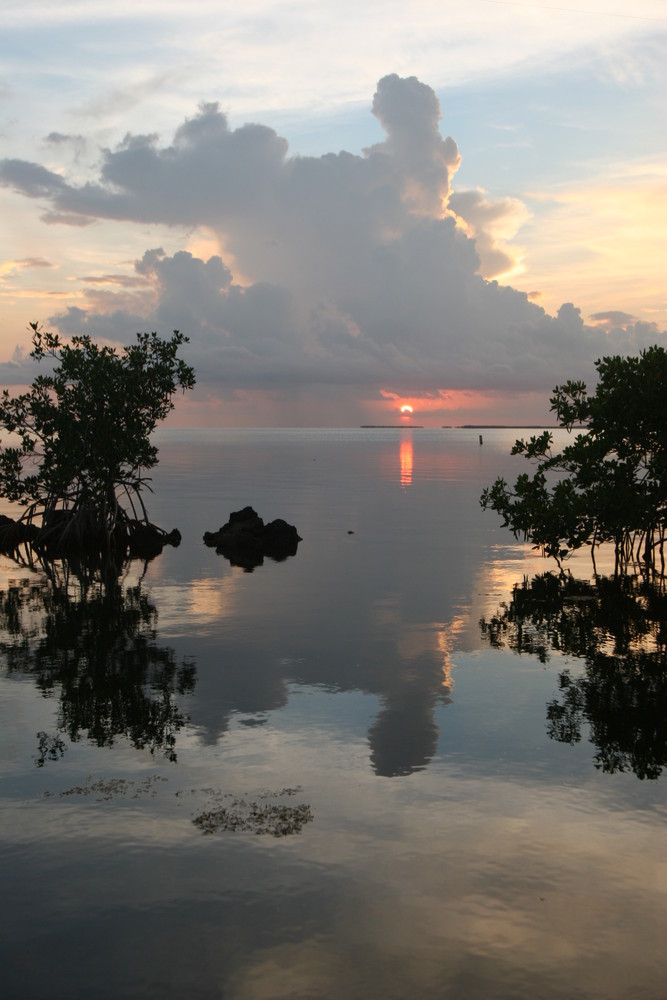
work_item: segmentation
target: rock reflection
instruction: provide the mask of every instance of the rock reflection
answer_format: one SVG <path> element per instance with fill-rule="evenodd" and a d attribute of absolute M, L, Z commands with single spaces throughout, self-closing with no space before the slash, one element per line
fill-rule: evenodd
<path fill-rule="evenodd" d="M 157 611 L 140 584 L 129 585 L 114 574 L 72 575 L 71 566 L 51 563 L 48 578 L 34 576 L 13 580 L 0 593 L 0 652 L 9 673 L 29 673 L 39 689 L 47 697 L 58 691 L 60 701 L 56 728 L 73 743 L 84 735 L 98 746 L 111 746 L 120 736 L 129 740 L 134 747 L 160 753 L 173 762 L 176 758 L 176 737 L 187 721 L 175 698 L 195 689 L 195 667 L 187 663 L 177 664 L 173 649 L 156 642 Z M 62 758 L 66 746 L 60 737 L 39 732 L 37 766 Z"/>
<path fill-rule="evenodd" d="M 514 586 L 511 600 L 490 619 L 480 621 L 482 633 L 492 645 L 535 655 L 544 663 L 553 651 L 584 660 L 584 674 L 575 678 L 569 669 L 559 674 L 560 696 L 547 706 L 548 735 L 565 744 L 579 742 L 584 724 L 589 724 L 591 742 L 595 745 L 595 766 L 607 773 L 632 771 L 641 779 L 657 779 L 667 763 L 667 594 L 663 587 L 637 578 L 598 577 L 595 583 L 544 573 Z"/>

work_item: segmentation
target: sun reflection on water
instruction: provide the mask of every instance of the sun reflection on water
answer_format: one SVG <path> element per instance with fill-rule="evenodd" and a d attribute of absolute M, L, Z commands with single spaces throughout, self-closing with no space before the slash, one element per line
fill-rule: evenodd
<path fill-rule="evenodd" d="M 412 484 L 413 462 L 413 444 L 411 435 L 402 438 L 400 446 L 400 479 L 402 487 L 407 487 Z"/>

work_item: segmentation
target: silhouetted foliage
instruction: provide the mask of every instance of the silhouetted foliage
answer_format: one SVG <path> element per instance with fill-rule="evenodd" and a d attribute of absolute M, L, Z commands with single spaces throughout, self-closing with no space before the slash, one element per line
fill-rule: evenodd
<path fill-rule="evenodd" d="M 632 770 L 639 778 L 657 778 L 667 762 L 667 595 L 661 586 L 630 576 L 598 578 L 594 583 L 546 573 L 514 587 L 511 601 L 489 620 L 480 621 L 482 633 L 492 645 L 537 656 L 544 663 L 553 651 L 584 660 L 584 674 L 575 678 L 569 669 L 559 674 L 560 696 L 547 706 L 548 734 L 559 742 L 578 743 L 584 723 L 589 725 L 591 742 L 596 746 L 595 765 L 605 772 Z"/>
<path fill-rule="evenodd" d="M 0 592 L 0 652 L 9 672 L 29 672 L 44 695 L 59 694 L 58 730 L 74 742 L 83 734 L 99 746 L 111 746 L 119 736 L 128 739 L 135 747 L 158 751 L 171 760 L 176 760 L 176 734 L 187 722 L 174 697 L 194 690 L 196 668 L 186 663 L 177 665 L 173 649 L 156 643 L 157 611 L 139 585 L 123 586 L 118 580 L 80 584 L 70 577 L 66 585 L 55 585 L 51 579 L 23 578 Z M 40 731 L 38 765 L 56 759 L 64 753 L 64 741 Z"/>
<path fill-rule="evenodd" d="M 588 543 L 594 556 L 596 546 L 610 541 L 615 547 L 617 571 L 626 572 L 635 561 L 651 572 L 665 573 L 664 547 L 667 518 L 667 420 L 664 412 L 667 395 L 667 350 L 654 345 L 636 357 L 607 357 L 595 363 L 600 378 L 594 395 L 589 396 L 583 381 L 570 381 L 555 390 L 550 404 L 560 426 L 571 432 L 575 425 L 586 427 L 561 453 L 552 452 L 553 436 L 548 430 L 527 440 L 517 440 L 512 451 L 536 462 L 535 475 L 520 474 L 512 490 L 502 477 L 482 493 L 481 506 L 497 511 L 516 537 L 524 538 L 560 563 L 573 551 Z"/>
<path fill-rule="evenodd" d="M 111 346 L 99 346 L 88 336 L 75 336 L 66 344 L 57 335 L 45 332 L 36 323 L 31 324 L 33 349 L 30 356 L 37 361 L 51 363 L 51 373 L 37 376 L 28 392 L 12 397 L 6 388 L 0 400 L 0 425 L 16 437 L 0 451 L 0 494 L 26 508 L 19 522 L 4 518 L 0 528 L 0 549 L 10 551 L 23 541 L 46 550 L 50 556 L 81 552 L 157 554 L 168 536 L 150 524 L 141 493 L 150 485 L 145 473 L 157 463 L 157 449 L 149 438 L 156 426 L 173 408 L 173 397 L 177 389 L 188 390 L 195 385 L 194 371 L 176 356 L 186 338 L 177 331 L 166 341 L 154 334 L 137 334 L 136 342 L 117 353 Z"/>

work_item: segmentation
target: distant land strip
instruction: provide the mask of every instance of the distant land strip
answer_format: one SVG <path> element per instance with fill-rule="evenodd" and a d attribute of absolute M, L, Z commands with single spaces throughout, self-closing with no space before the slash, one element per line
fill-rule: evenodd
<path fill-rule="evenodd" d="M 485 425 L 467 424 L 462 425 L 442 425 L 440 429 L 471 429 L 475 430 L 494 429 L 532 430 L 553 429 L 559 429 L 559 425 L 549 425 L 545 424 L 527 425 L 483 424 Z M 403 423 L 401 424 L 366 424 L 360 425 L 360 429 L 424 429 L 424 425 L 407 424 Z"/>
<path fill-rule="evenodd" d="M 444 429 L 505 429 L 559 429 L 559 425 L 549 425 L 545 424 L 531 425 L 515 425 L 493 424 L 480 425 L 468 424 L 463 425 L 442 425 Z"/>
<path fill-rule="evenodd" d="M 440 430 L 451 431 L 537 431 L 552 430 L 556 431 L 560 428 L 558 424 L 442 424 Z M 424 424 L 358 424 L 362 430 L 374 429 L 379 430 L 393 429 L 404 430 L 424 430 Z"/>

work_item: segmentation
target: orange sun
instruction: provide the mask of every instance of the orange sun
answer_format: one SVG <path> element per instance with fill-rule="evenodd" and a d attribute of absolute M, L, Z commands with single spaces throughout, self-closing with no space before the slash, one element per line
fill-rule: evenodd
<path fill-rule="evenodd" d="M 409 404 L 405 404 L 401 406 L 400 411 L 403 415 L 409 415 L 413 413 L 413 408 Z"/>

